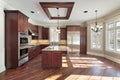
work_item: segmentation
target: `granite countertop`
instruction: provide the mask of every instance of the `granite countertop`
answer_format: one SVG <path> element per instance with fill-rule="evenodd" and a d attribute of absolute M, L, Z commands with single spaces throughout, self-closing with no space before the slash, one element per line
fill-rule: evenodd
<path fill-rule="evenodd" d="M 67 51 L 68 49 L 68 47 L 66 46 L 49 46 L 41 50 L 44 51 Z"/>

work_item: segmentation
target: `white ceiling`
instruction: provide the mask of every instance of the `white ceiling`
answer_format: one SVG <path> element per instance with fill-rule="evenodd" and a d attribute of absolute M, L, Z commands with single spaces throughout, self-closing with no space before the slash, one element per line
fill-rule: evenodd
<path fill-rule="evenodd" d="M 58 15 L 61 17 L 65 17 L 67 13 L 67 8 L 59 8 L 58 10 L 55 8 L 48 8 L 49 11 L 52 17 L 58 17 Z"/>
<path fill-rule="evenodd" d="M 73 9 L 70 16 L 69 20 L 62 20 L 59 22 L 64 23 L 81 23 L 85 21 L 90 20 L 95 18 L 95 10 L 98 10 L 98 17 L 100 17 L 104 16 L 117 9 L 120 8 L 120 0 L 3 0 L 9 5 L 17 9 L 18 10 L 19 10 L 25 14 L 32 19 L 33 19 L 41 23 L 49 23 L 53 24 L 51 23 L 56 23 L 56 20 L 49 20 L 49 19 L 42 9 L 39 3 L 40 2 L 75 2 Z M 86 10 L 89 12 L 87 13 L 83 13 L 83 11 L 84 11 Z M 35 12 L 34 14 L 30 13 L 30 11 L 34 11 Z"/>

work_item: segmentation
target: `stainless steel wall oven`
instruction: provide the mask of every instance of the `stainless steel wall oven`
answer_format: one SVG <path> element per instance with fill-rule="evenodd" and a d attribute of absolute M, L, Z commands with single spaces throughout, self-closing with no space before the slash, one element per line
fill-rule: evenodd
<path fill-rule="evenodd" d="M 18 39 L 19 37 L 18 42 L 18 54 L 19 66 L 20 66 L 27 62 L 28 60 L 28 47 L 29 49 L 28 44 L 29 39 L 27 34 L 25 33 L 21 33 L 17 34 L 19 35 Z"/>

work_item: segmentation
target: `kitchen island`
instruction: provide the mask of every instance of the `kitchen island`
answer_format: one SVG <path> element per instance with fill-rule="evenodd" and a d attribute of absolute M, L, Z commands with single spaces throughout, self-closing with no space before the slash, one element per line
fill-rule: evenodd
<path fill-rule="evenodd" d="M 42 50 L 42 68 L 61 68 L 62 66 L 62 55 L 63 53 L 67 53 L 67 47 L 65 46 L 49 46 L 43 49 Z"/>

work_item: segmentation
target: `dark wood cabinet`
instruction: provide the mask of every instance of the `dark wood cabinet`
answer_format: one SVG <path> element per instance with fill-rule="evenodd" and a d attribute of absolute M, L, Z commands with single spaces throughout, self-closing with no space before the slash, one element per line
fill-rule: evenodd
<path fill-rule="evenodd" d="M 49 40 L 49 28 L 44 28 L 43 26 L 42 31 L 42 39 L 45 39 Z"/>
<path fill-rule="evenodd" d="M 40 45 L 41 49 L 43 49 L 48 46 L 50 45 L 46 44 L 43 44 L 45 45 Z"/>
<path fill-rule="evenodd" d="M 58 68 L 62 67 L 62 52 L 60 51 L 42 51 L 42 67 L 45 68 Z"/>
<path fill-rule="evenodd" d="M 28 32 L 30 36 L 31 34 L 32 38 L 33 39 L 38 39 L 38 35 L 39 37 L 38 33 L 39 31 L 38 30 L 38 26 L 34 25 L 30 23 L 29 23 L 28 27 L 29 25 L 29 31 Z"/>
<path fill-rule="evenodd" d="M 5 13 L 5 63 L 6 69 L 11 68 L 17 68 L 19 65 L 18 61 L 19 63 L 18 56 L 18 41 L 19 39 L 18 32 L 26 32 L 28 28 L 27 25 L 27 17 L 18 11 L 12 11 L 6 10 Z M 25 18 L 25 22 L 24 23 L 23 18 Z"/>
<path fill-rule="evenodd" d="M 87 27 L 81 27 L 80 30 L 80 53 L 85 54 L 86 54 L 87 48 Z"/>
<path fill-rule="evenodd" d="M 67 26 L 67 31 L 80 31 L 80 26 L 78 25 L 67 25 L 66 28 Z"/>
<path fill-rule="evenodd" d="M 60 28 L 61 31 L 60 36 L 60 40 L 67 40 L 67 29 L 65 28 Z"/>
<path fill-rule="evenodd" d="M 42 26 L 38 26 L 38 39 L 42 39 Z"/>
<path fill-rule="evenodd" d="M 29 48 L 28 54 L 29 52 L 29 60 L 35 57 L 40 54 L 41 50 L 40 44 L 39 46 L 37 46 Z"/>
<path fill-rule="evenodd" d="M 23 14 L 19 12 L 18 13 L 18 32 L 27 32 L 28 30 L 28 17 Z"/>
<path fill-rule="evenodd" d="M 52 67 L 62 67 L 62 52 L 58 51 L 53 52 L 55 51 L 51 52 L 52 54 Z"/>
<path fill-rule="evenodd" d="M 47 68 L 51 67 L 52 61 L 52 53 L 50 52 L 42 52 L 42 67 L 44 68 L 46 68 L 49 67 Z"/>

